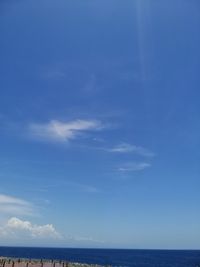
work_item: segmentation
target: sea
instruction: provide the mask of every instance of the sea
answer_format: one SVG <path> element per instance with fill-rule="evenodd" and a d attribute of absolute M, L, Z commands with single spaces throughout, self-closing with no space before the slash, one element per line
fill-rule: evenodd
<path fill-rule="evenodd" d="M 118 249 L 95 249 L 61 248 L 41 248 L 19 247 L 0 247 L 0 256 L 13 257 L 19 258 L 42 259 L 67 260 L 66 261 L 85 263 L 92 264 L 117 266 L 126 267 L 200 267 L 200 250 L 152 250 Z"/>

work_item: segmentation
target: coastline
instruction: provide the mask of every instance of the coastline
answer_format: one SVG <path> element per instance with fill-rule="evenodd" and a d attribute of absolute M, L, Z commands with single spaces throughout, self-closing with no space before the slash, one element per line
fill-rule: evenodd
<path fill-rule="evenodd" d="M 8 257 L 0 256 L 0 267 L 106 267 L 105 265 L 91 264 L 75 262 L 72 262 L 64 260 L 60 260 L 42 259 L 36 259 L 20 258 Z"/>

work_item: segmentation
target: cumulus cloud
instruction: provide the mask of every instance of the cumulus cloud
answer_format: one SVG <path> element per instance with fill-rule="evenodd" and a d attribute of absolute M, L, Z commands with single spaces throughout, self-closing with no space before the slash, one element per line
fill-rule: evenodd
<path fill-rule="evenodd" d="M 98 130 L 102 128 L 102 126 L 101 122 L 94 120 L 76 120 L 68 122 L 63 122 L 56 120 L 52 120 L 48 123 L 45 123 L 41 124 L 33 123 L 29 125 L 28 129 L 31 135 L 32 136 L 39 139 L 44 140 L 54 141 L 65 142 L 75 138 L 85 131 Z"/>
<path fill-rule="evenodd" d="M 0 195 L 0 212 L 4 214 L 17 215 L 32 215 L 34 214 L 34 210 L 33 205 L 29 202 L 22 199 L 7 195 L 1 194 Z"/>
<path fill-rule="evenodd" d="M 151 164 L 144 162 L 130 162 L 125 164 L 119 168 L 119 171 L 124 172 L 139 171 L 141 171 L 147 168 L 151 167 Z"/>
<path fill-rule="evenodd" d="M 147 149 L 140 146 L 137 146 L 126 143 L 122 143 L 120 144 L 113 147 L 114 148 L 107 149 L 107 151 L 115 153 L 131 153 L 131 152 L 142 156 L 149 157 L 153 157 L 155 154 Z"/>
<path fill-rule="evenodd" d="M 0 227 L 0 237 L 4 238 L 15 239 L 24 239 L 28 238 L 37 239 L 60 239 L 63 237 L 56 230 L 52 224 L 40 225 L 33 224 L 29 221 L 25 221 L 18 219 L 20 218 L 12 217 L 7 222 L 4 226 Z"/>
<path fill-rule="evenodd" d="M 52 243 L 54 247 L 55 246 L 81 246 L 87 246 L 93 244 L 100 244 L 104 243 L 104 241 L 92 237 L 75 235 L 74 236 L 62 234 L 59 233 L 52 224 L 38 225 L 26 220 L 22 220 L 16 217 L 12 217 L 6 221 L 4 225 L 0 226 L 0 244 L 6 244 L 10 245 L 14 244 L 27 245 L 34 245 L 51 246 Z"/>

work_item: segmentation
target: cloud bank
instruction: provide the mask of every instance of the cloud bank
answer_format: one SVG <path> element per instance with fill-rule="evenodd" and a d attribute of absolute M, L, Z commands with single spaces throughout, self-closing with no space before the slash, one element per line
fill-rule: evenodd
<path fill-rule="evenodd" d="M 7 244 L 8 245 L 29 245 L 45 246 L 61 247 L 70 246 L 70 245 L 79 247 L 80 246 L 87 246 L 92 244 L 96 245 L 104 243 L 104 241 L 93 238 L 89 236 L 78 236 L 64 235 L 59 233 L 52 224 L 48 224 L 40 225 L 34 224 L 30 221 L 22 220 L 16 217 L 10 217 L 4 225 L 0 226 L 0 244 L 3 245 Z"/>
<path fill-rule="evenodd" d="M 0 227 L 0 237 L 3 238 L 13 239 L 18 240 L 31 238 L 32 239 L 61 239 L 62 237 L 60 233 L 58 233 L 52 224 L 40 225 L 33 224 L 29 221 L 24 221 L 19 219 L 15 217 L 11 217 L 4 226 Z"/>

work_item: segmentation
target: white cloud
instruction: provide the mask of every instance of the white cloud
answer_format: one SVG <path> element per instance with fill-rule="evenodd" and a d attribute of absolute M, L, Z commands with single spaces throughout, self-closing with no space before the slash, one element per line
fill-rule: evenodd
<path fill-rule="evenodd" d="M 130 162 L 125 164 L 117 170 L 120 170 L 118 171 L 126 172 L 137 171 L 141 171 L 147 168 L 151 167 L 151 164 L 143 162 Z"/>
<path fill-rule="evenodd" d="M 3 227 L 0 227 L 0 237 L 12 239 L 24 239 L 28 238 L 37 239 L 62 239 L 62 237 L 56 230 L 52 224 L 40 225 L 33 224 L 29 221 L 24 221 L 19 219 L 15 217 L 11 217 Z"/>
<path fill-rule="evenodd" d="M 22 199 L 7 195 L 1 194 L 0 195 L 0 210 L 1 214 L 20 215 L 33 215 L 34 213 L 33 205 L 29 202 Z"/>
<path fill-rule="evenodd" d="M 154 155 L 154 153 L 148 150 L 147 149 L 140 146 L 137 146 L 126 143 L 122 143 L 120 144 L 115 146 L 115 147 L 108 149 L 106 149 L 107 151 L 115 153 L 131 153 L 131 152 L 139 155 L 149 157 L 153 157 Z"/>
<path fill-rule="evenodd" d="M 48 123 L 38 124 L 34 123 L 29 125 L 29 131 L 31 135 L 35 137 L 43 140 L 56 141 L 65 142 L 75 138 L 79 135 L 85 131 L 96 130 L 98 130 L 102 128 L 102 126 L 101 122 L 94 120 L 76 120 L 68 122 L 63 122 L 56 120 L 52 120 Z"/>

